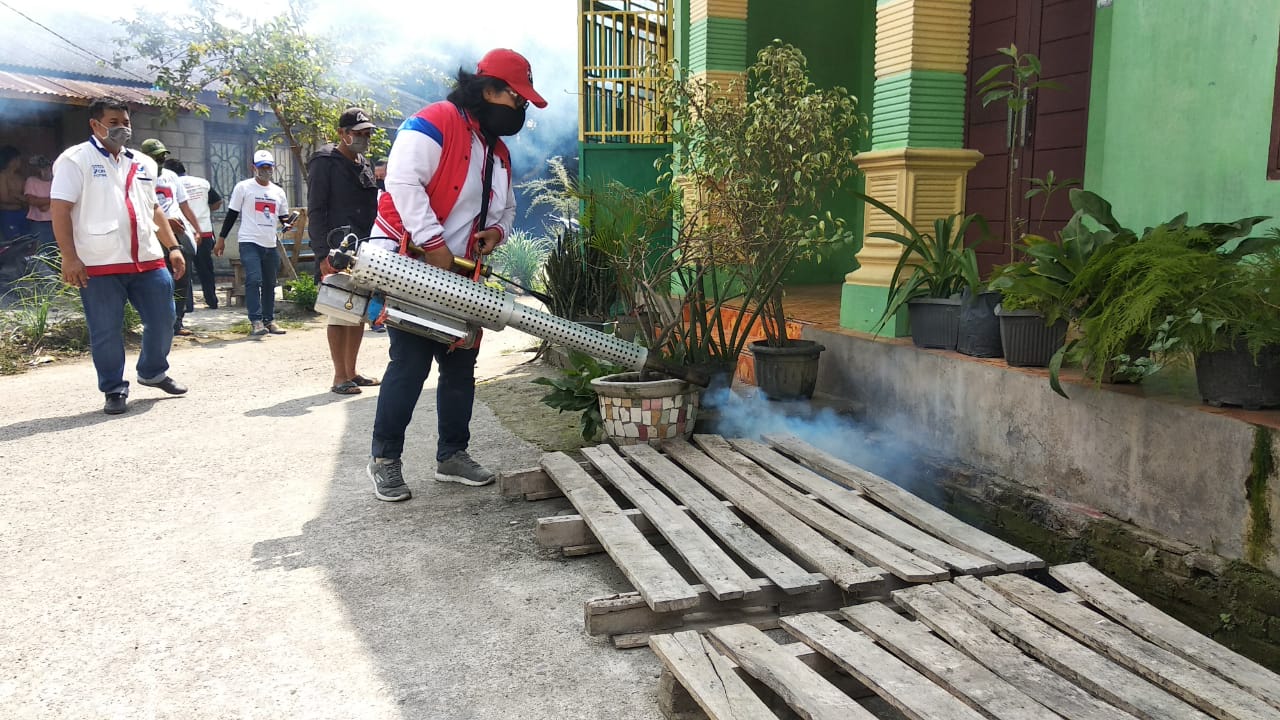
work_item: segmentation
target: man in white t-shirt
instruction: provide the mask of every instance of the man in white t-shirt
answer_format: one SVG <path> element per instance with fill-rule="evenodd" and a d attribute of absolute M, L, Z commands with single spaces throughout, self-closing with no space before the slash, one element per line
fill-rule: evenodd
<path fill-rule="evenodd" d="M 181 248 L 186 267 L 190 268 L 194 262 L 195 250 L 191 237 L 201 229 L 198 220 L 189 203 L 187 192 L 176 174 L 162 167 L 170 153 L 160 139 L 150 138 L 141 142 L 140 149 L 155 161 L 159 170 L 155 185 L 158 204 L 164 213 Z M 181 336 L 191 336 L 192 332 L 184 327 L 184 319 L 189 306 L 192 289 L 190 273 L 186 273 L 175 281 L 175 315 L 174 334 Z"/>
<path fill-rule="evenodd" d="M 180 160 L 170 157 L 164 163 L 165 169 L 173 171 L 179 178 L 187 192 L 190 207 L 196 215 L 200 229 L 196 237 L 195 276 L 200 282 L 205 304 L 210 309 L 216 309 L 218 305 L 212 255 L 214 236 L 211 213 L 220 208 L 222 203 L 222 198 L 206 179 L 188 174 L 185 166 Z M 192 310 L 190 297 L 188 303 L 188 311 Z"/>
<path fill-rule="evenodd" d="M 254 155 L 254 177 L 240 182 L 233 188 L 224 223 L 214 248 L 214 255 L 221 256 L 224 251 L 226 237 L 239 218 L 238 246 L 245 277 L 245 296 L 248 315 L 252 326 L 251 335 L 259 337 L 269 334 L 283 334 L 287 332 L 274 323 L 274 301 L 279 258 L 276 248 L 278 240 L 278 222 L 287 222 L 289 213 L 288 203 L 284 190 L 272 181 L 275 165 L 273 156 L 269 150 L 258 150 Z"/>

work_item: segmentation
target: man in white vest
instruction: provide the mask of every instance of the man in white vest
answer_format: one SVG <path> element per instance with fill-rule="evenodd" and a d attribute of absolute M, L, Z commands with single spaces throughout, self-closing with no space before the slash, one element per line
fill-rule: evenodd
<path fill-rule="evenodd" d="M 62 277 L 65 283 L 80 289 L 100 391 L 106 395 L 105 414 L 125 413 L 130 382 L 123 379 L 125 356 L 123 329 L 124 307 L 126 300 L 136 308 L 145 327 L 136 367 L 138 383 L 178 396 L 188 391 L 168 375 L 168 354 L 172 343 L 175 314 L 173 299 L 174 275 L 181 277 L 186 271 L 184 256 L 156 199 L 155 184 L 158 174 L 154 160 L 126 148 L 132 135 L 128 106 L 119 100 L 97 99 L 89 107 L 90 139 L 63 152 L 55 162 L 50 205 L 56 242 L 62 255 Z M 166 266 L 166 256 L 174 268 L 172 274 Z"/>

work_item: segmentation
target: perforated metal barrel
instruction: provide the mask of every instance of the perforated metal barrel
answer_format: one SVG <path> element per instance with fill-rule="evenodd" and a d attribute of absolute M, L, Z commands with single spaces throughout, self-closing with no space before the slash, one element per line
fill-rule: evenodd
<path fill-rule="evenodd" d="M 366 243 L 361 248 L 352 270 L 352 277 L 357 285 L 377 289 L 388 295 L 430 308 L 492 330 L 501 330 L 508 326 L 637 372 L 645 367 L 648 352 L 644 347 L 518 303 L 509 294 L 472 281 L 462 276 Z"/>

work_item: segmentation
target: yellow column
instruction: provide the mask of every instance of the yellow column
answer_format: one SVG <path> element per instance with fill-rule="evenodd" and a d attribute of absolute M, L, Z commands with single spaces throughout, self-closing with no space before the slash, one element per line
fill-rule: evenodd
<path fill-rule="evenodd" d="M 931 228 L 933 220 L 963 211 L 967 172 L 982 158 L 979 152 L 962 148 L 965 110 L 971 0 L 893 0 L 877 5 L 875 86 L 872 117 L 872 150 L 859 154 L 856 159 L 865 176 L 867 194 L 891 206 L 919 228 Z M 859 268 L 846 276 L 841 308 L 841 325 L 866 332 L 874 328 L 883 312 L 893 271 L 901 256 L 900 244 L 868 237 L 871 232 L 902 230 L 890 217 L 868 205 L 865 217 L 863 249 L 858 253 Z M 905 335 L 905 316 L 886 326 L 885 334 Z"/>

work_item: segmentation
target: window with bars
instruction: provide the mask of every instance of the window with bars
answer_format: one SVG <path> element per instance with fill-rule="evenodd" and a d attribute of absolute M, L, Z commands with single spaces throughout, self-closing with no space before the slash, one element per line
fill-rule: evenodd
<path fill-rule="evenodd" d="M 650 62 L 656 60 L 659 66 L 669 60 L 671 49 L 671 10 L 669 0 L 582 0 L 579 24 L 579 62 L 582 74 L 582 92 L 580 100 L 580 141 L 591 143 L 660 143 L 668 141 L 666 119 L 655 103 L 658 78 L 650 74 Z"/>

